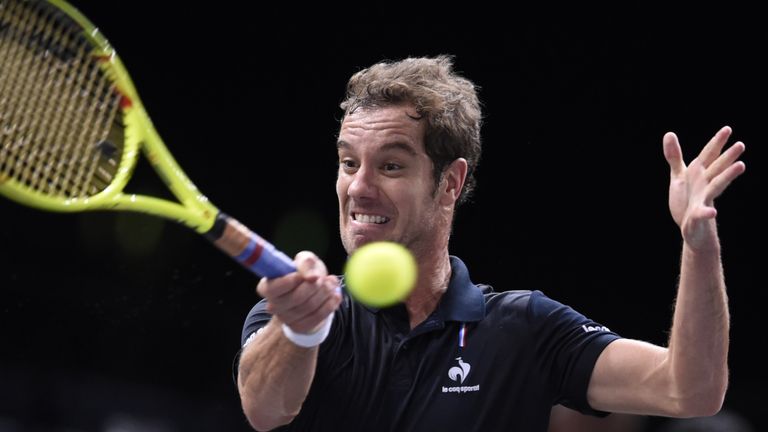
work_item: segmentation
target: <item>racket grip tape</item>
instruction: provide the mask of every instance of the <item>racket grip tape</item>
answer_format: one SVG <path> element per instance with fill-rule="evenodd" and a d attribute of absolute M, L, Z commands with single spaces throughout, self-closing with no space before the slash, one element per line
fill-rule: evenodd
<path fill-rule="evenodd" d="M 219 212 L 211 229 L 203 235 L 220 249 L 257 275 L 269 278 L 279 277 L 296 271 L 296 267 L 290 258 L 270 243 L 233 218 L 223 213 Z"/>

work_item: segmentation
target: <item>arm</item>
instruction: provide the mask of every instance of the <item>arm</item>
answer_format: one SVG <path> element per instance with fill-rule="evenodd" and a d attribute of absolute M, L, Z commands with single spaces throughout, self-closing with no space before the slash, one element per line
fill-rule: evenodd
<path fill-rule="evenodd" d="M 672 216 L 680 228 L 683 239 L 680 279 L 668 349 L 634 340 L 617 340 L 605 349 L 596 363 L 588 390 L 588 400 L 593 408 L 606 411 L 681 417 L 712 415 L 721 409 L 728 383 L 729 313 L 715 219 L 714 199 L 722 193 L 733 180 L 744 172 L 745 164 L 737 160 L 744 150 L 744 144 L 739 142 L 722 152 L 732 130 L 725 126 L 718 132 L 689 166 L 684 164 L 677 137 L 670 132 L 664 136 L 664 153 L 671 170 L 669 203 Z"/>
<path fill-rule="evenodd" d="M 334 276 L 328 276 L 324 263 L 311 253 L 301 252 L 296 256 L 297 273 L 271 280 L 261 279 L 257 289 L 259 294 L 268 300 L 268 310 L 274 316 L 245 348 L 240 358 L 238 380 L 238 388 L 244 413 L 255 430 L 265 431 L 289 423 L 298 414 L 307 395 L 315 373 L 318 351 L 318 347 L 306 348 L 299 347 L 285 337 L 281 327 L 283 322 L 298 333 L 311 333 L 322 325 L 328 317 L 340 304 L 341 297 L 337 289 L 339 282 Z"/>

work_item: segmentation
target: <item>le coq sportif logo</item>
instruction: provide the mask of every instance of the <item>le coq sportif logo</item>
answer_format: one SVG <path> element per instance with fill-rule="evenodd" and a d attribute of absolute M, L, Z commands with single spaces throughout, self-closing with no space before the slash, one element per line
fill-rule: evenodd
<path fill-rule="evenodd" d="M 458 381 L 462 385 L 471 369 L 471 365 L 463 361 L 461 357 L 455 358 L 458 362 L 458 366 L 455 366 L 449 369 L 448 374 L 449 378 L 454 381 Z"/>
<path fill-rule="evenodd" d="M 476 392 L 480 390 L 480 385 L 464 385 L 464 383 L 467 379 L 471 370 L 471 365 L 463 360 L 461 357 L 456 357 L 457 365 L 452 367 L 448 370 L 448 378 L 460 385 L 454 386 L 442 386 L 442 393 L 454 393 L 461 394 L 471 392 Z"/>

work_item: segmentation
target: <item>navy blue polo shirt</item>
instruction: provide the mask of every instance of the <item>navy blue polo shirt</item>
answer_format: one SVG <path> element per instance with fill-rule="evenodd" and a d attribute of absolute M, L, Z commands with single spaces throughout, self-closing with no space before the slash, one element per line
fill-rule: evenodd
<path fill-rule="evenodd" d="M 567 306 L 548 298 L 541 291 L 520 291 L 494 292 L 488 286 L 472 284 L 464 262 L 451 256 L 452 275 L 450 282 L 435 311 L 423 322 L 411 331 L 407 312 L 403 304 L 378 310 L 358 304 L 344 291 L 343 302 L 336 312 L 329 337 L 320 346 L 316 374 L 300 413 L 291 424 L 275 430 L 282 431 L 462 431 L 547 431 L 551 406 L 561 404 L 587 414 L 604 415 L 590 408 L 586 399 L 588 383 L 595 363 L 602 350 L 619 336 Z M 243 327 L 242 341 L 270 320 L 262 299 L 250 312 Z"/>

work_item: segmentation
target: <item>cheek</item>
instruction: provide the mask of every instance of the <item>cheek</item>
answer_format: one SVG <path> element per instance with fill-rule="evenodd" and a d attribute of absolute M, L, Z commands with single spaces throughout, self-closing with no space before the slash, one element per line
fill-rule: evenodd
<path fill-rule="evenodd" d="M 431 210 L 434 206 L 434 199 L 430 191 L 420 186 L 419 187 L 409 186 L 411 187 L 400 190 L 394 200 L 400 211 L 402 216 L 404 216 L 408 219 L 424 219 L 426 215 L 431 214 Z"/>
<path fill-rule="evenodd" d="M 337 197 L 339 220 L 340 226 L 344 226 L 347 220 L 345 216 L 346 212 L 345 209 L 349 201 L 349 198 L 347 193 L 349 185 L 349 183 L 345 181 L 341 178 L 338 178 L 335 186 Z"/>
<path fill-rule="evenodd" d="M 342 177 L 337 177 L 337 179 L 335 187 L 338 199 L 340 203 L 341 203 L 343 199 L 346 195 L 346 192 L 345 192 L 347 188 L 344 182 L 341 178 Z"/>

